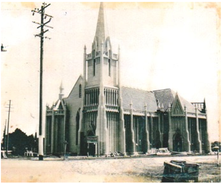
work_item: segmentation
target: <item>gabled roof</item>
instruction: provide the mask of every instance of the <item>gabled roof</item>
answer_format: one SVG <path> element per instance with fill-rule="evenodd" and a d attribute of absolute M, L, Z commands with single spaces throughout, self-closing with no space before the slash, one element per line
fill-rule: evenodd
<path fill-rule="evenodd" d="M 54 108 L 52 109 L 55 110 L 64 110 L 65 108 L 65 106 L 63 100 L 61 100 L 59 99 L 56 103 Z"/>
<path fill-rule="evenodd" d="M 185 115 L 184 106 L 183 106 L 179 97 L 178 93 L 176 93 L 173 103 L 171 107 L 172 114 L 175 115 Z"/>
<path fill-rule="evenodd" d="M 66 109 L 65 102 L 64 103 L 63 99 L 58 99 L 50 108 L 47 104 L 46 108 L 47 106 L 47 110 L 55 110 L 53 111 L 60 110 L 65 110 Z"/>
<path fill-rule="evenodd" d="M 152 92 L 147 91 L 133 88 L 126 87 L 122 87 L 122 94 L 123 108 L 129 110 L 130 108 L 130 103 L 132 103 L 132 108 L 137 111 L 144 111 L 144 107 L 146 103 L 147 106 L 147 111 L 149 112 L 153 112 L 157 111 L 157 105 L 154 93 Z"/>
<path fill-rule="evenodd" d="M 83 80 L 83 76 L 81 75 L 80 75 L 77 80 L 69 94 L 68 97 L 62 99 L 67 100 L 65 99 L 69 98 L 77 84 L 80 80 Z"/>
<path fill-rule="evenodd" d="M 195 113 L 195 106 L 193 105 L 182 97 L 180 96 L 179 95 L 180 102 L 181 100 L 181 105 L 185 106 L 188 113 L 189 112 Z"/>
<path fill-rule="evenodd" d="M 176 92 L 175 92 L 169 88 L 160 90 L 149 91 L 138 89 L 126 87 L 122 87 L 122 95 L 123 107 L 126 111 L 130 109 L 130 105 L 132 102 L 132 106 L 133 110 L 138 111 L 144 111 L 144 107 L 146 103 L 147 107 L 147 111 L 150 112 L 155 112 L 157 111 L 159 107 L 164 111 L 168 111 L 169 106 L 172 106 L 173 102 L 175 102 L 176 94 Z M 186 105 L 186 109 L 188 113 L 189 112 L 195 113 L 195 107 L 189 102 L 177 94 L 178 95 L 178 99 L 183 110 Z"/>
<path fill-rule="evenodd" d="M 155 90 L 153 91 L 155 95 L 156 100 L 158 100 L 159 104 L 160 106 L 161 104 L 161 108 L 163 105 L 163 109 L 165 112 L 168 108 L 170 104 L 171 105 L 173 103 L 175 96 L 175 92 L 168 88 L 167 89 L 157 90 Z"/>
<path fill-rule="evenodd" d="M 176 94 L 174 91 L 169 88 L 166 89 L 159 90 L 155 90 L 153 91 L 155 94 L 156 99 L 159 101 L 160 105 L 163 105 L 164 109 L 165 112 L 168 108 L 170 104 L 171 105 L 174 102 Z M 195 110 L 195 107 L 189 102 L 180 96 L 178 94 L 178 97 L 183 108 L 184 108 L 185 105 L 186 107 L 187 112 L 193 112 L 194 114 Z"/>

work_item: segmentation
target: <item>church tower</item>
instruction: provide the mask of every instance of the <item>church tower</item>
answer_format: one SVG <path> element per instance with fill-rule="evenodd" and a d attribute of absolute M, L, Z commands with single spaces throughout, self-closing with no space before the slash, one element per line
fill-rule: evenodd
<path fill-rule="evenodd" d="M 85 75 L 86 83 L 86 87 L 91 87 L 98 86 L 102 84 L 108 86 L 116 86 L 117 84 L 117 76 L 116 78 L 117 70 L 117 54 L 113 54 L 112 49 L 111 42 L 109 37 L 106 33 L 105 28 L 104 12 L 103 3 L 101 3 L 100 6 L 95 36 L 92 44 L 92 48 L 91 53 L 87 54 L 86 55 L 86 68 L 83 68 L 87 70 L 87 75 Z"/>
<path fill-rule="evenodd" d="M 83 66 L 84 70 L 84 78 L 83 76 L 84 84 L 84 102 L 82 124 L 80 135 L 80 139 L 89 139 L 86 144 L 83 140 L 80 143 L 80 154 L 85 154 L 86 145 L 90 151 L 88 153 L 102 155 L 117 151 L 119 146 L 117 141 L 118 135 L 119 137 L 118 130 L 118 97 L 119 93 L 118 86 L 118 54 L 114 54 L 112 51 L 112 47 L 110 39 L 106 34 L 105 30 L 104 11 L 103 3 L 101 1 L 100 5 L 97 23 L 95 36 L 92 44 L 92 48 L 91 52 L 87 54 L 86 46 L 84 49 L 84 62 Z M 91 140 L 94 138 L 94 141 Z"/>

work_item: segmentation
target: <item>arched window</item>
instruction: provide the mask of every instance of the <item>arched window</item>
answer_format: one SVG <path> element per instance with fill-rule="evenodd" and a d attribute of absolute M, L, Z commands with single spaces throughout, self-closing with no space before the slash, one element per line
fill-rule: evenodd
<path fill-rule="evenodd" d="M 82 94 L 82 87 L 80 83 L 79 85 L 79 98 L 81 98 Z"/>

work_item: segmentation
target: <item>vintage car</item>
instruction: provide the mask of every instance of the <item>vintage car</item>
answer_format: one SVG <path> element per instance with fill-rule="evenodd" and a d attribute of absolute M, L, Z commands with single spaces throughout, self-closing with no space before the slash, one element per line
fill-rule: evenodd
<path fill-rule="evenodd" d="M 157 151 L 157 149 L 155 148 L 151 148 L 147 154 L 148 155 L 156 155 Z"/>
<path fill-rule="evenodd" d="M 171 152 L 167 149 L 169 148 L 159 148 L 157 151 L 156 155 L 164 156 L 167 155 L 171 155 Z"/>
<path fill-rule="evenodd" d="M 185 156 L 189 154 L 186 152 L 182 152 L 172 151 L 171 154 L 174 155 L 181 156 Z"/>

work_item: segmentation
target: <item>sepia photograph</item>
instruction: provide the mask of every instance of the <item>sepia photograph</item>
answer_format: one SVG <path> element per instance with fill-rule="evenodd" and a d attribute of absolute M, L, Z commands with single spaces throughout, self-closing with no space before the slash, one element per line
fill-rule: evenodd
<path fill-rule="evenodd" d="M 83 2 L 1 2 L 1 182 L 221 182 L 221 2 Z"/>

